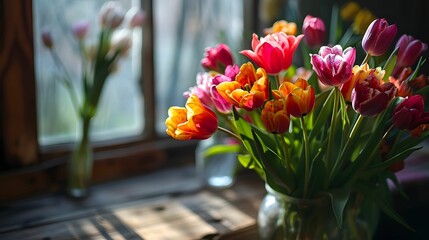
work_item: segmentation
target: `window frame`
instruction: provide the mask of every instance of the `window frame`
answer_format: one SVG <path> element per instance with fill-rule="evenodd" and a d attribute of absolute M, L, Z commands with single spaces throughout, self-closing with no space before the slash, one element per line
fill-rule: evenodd
<path fill-rule="evenodd" d="M 34 48 L 33 38 L 39 36 L 34 36 L 33 25 L 32 0 L 17 0 L 13 1 L 0 1 L 0 32 L 4 33 L 0 41 L 0 110 L 3 116 L 0 121 L 0 189 L 8 189 L 0 193 L 0 202 L 20 199 L 43 193 L 63 191 L 65 187 L 66 177 L 66 164 L 75 143 L 42 146 L 38 145 Z M 143 29 L 142 62 L 141 66 L 142 72 L 140 83 L 144 98 L 145 130 L 140 136 L 93 142 L 94 154 L 94 162 L 92 180 L 95 184 L 138 175 L 162 169 L 193 164 L 195 157 L 195 148 L 198 141 L 178 141 L 168 137 L 159 135 L 156 130 L 155 99 L 154 47 L 153 0 L 141 0 L 142 9 L 146 10 L 146 21 Z M 255 31 L 257 24 L 257 8 L 258 0 L 251 0 L 244 7 L 244 29 Z"/>

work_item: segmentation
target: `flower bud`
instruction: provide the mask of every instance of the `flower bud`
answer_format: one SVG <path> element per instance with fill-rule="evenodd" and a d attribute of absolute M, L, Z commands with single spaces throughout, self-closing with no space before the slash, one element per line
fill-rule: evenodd
<path fill-rule="evenodd" d="M 115 31 L 111 39 L 110 51 L 114 53 L 118 50 L 121 56 L 126 55 L 132 44 L 131 37 L 131 33 L 128 29 L 123 29 L 119 31 Z"/>
<path fill-rule="evenodd" d="M 79 40 L 83 40 L 86 36 L 90 26 L 88 21 L 81 21 L 74 23 L 72 26 L 72 31 L 75 37 Z"/>
<path fill-rule="evenodd" d="M 261 113 L 261 120 L 267 130 L 272 133 L 277 133 L 281 134 L 289 130 L 290 122 L 290 117 L 286 110 L 286 103 L 284 99 L 281 98 L 279 99 L 270 100 L 265 103 L 264 108 Z"/>
<path fill-rule="evenodd" d="M 99 13 L 101 20 L 101 24 L 103 27 L 107 27 L 113 29 L 114 29 L 120 26 L 124 18 L 124 12 L 120 4 L 117 2 L 109 1 L 111 2 L 106 2 L 101 8 Z"/>
<path fill-rule="evenodd" d="M 321 46 L 324 42 L 325 41 L 326 33 L 325 25 L 322 19 L 308 15 L 307 15 L 304 20 L 302 31 L 304 35 L 304 40 L 310 48 L 317 48 Z"/>
<path fill-rule="evenodd" d="M 422 96 L 418 95 L 414 95 L 407 98 L 396 107 L 393 113 L 393 122 L 396 127 L 400 129 L 405 129 L 412 130 L 422 124 L 429 124 L 429 113 L 424 113 L 424 100 Z"/>
<path fill-rule="evenodd" d="M 204 69 L 216 71 L 222 74 L 224 70 L 228 65 L 232 65 L 234 61 L 233 56 L 229 47 L 225 44 L 219 44 L 215 47 L 209 47 L 205 49 L 205 57 L 201 60 L 201 64 Z"/>
<path fill-rule="evenodd" d="M 426 44 L 419 40 L 415 39 L 411 36 L 405 34 L 401 36 L 396 45 L 396 48 L 399 48 L 398 52 L 397 57 L 395 68 L 392 74 L 395 76 L 400 73 L 404 67 L 410 67 L 415 64 L 417 60 L 427 48 L 427 44 Z"/>
<path fill-rule="evenodd" d="M 366 53 L 372 56 L 379 56 L 383 55 L 391 44 L 397 32 L 397 28 L 395 24 L 389 25 L 385 19 L 375 19 L 370 25 L 366 31 L 362 41 L 362 46 Z"/>
<path fill-rule="evenodd" d="M 53 41 L 51 33 L 48 29 L 43 29 L 42 32 L 41 36 L 43 44 L 44 44 L 44 46 L 48 48 L 52 48 L 53 44 Z"/>
<path fill-rule="evenodd" d="M 139 9 L 140 8 L 133 7 L 126 13 L 125 18 L 125 22 L 129 28 L 141 27 L 143 24 L 146 18 L 146 13 Z"/>

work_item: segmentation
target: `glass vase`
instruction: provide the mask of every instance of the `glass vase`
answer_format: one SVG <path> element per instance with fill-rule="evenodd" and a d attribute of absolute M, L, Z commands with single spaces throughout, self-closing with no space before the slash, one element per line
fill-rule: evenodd
<path fill-rule="evenodd" d="M 67 192 L 70 196 L 78 198 L 84 197 L 88 195 L 88 190 L 90 183 L 92 175 L 93 157 L 93 152 L 89 136 L 90 124 L 91 123 L 90 119 L 83 119 L 82 124 L 82 134 L 80 139 L 77 143 L 68 162 L 67 167 Z"/>
<path fill-rule="evenodd" d="M 329 239 L 340 240 L 355 239 L 362 240 L 371 239 L 371 233 L 367 223 L 354 214 L 353 210 L 346 207 L 345 211 L 345 215 L 349 214 L 344 221 L 342 229 L 340 228 L 332 210 L 330 200 L 328 197 L 313 199 L 301 199 L 288 196 L 274 190 L 267 186 L 267 194 L 261 203 L 258 215 L 258 226 L 260 239 L 265 240 L 272 240 L 276 239 L 298 240 Z"/>
<path fill-rule="evenodd" d="M 225 189 L 233 185 L 235 178 L 235 174 L 237 166 L 237 154 L 234 152 L 225 152 L 214 154 L 209 154 L 208 150 L 212 149 L 215 147 L 229 146 L 232 144 L 236 144 L 229 137 L 222 133 L 217 132 L 207 139 L 199 141 L 196 150 L 196 166 L 197 176 L 204 185 L 216 189 Z"/>

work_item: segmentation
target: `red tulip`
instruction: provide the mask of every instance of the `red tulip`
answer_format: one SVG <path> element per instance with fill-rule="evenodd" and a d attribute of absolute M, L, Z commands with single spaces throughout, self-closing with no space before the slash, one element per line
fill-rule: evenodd
<path fill-rule="evenodd" d="M 362 46 L 365 51 L 368 54 L 372 56 L 379 56 L 383 55 L 391 44 L 395 36 L 397 31 L 397 27 L 395 24 L 389 25 L 385 19 L 375 19 L 370 25 L 367 29 L 363 37 L 362 42 Z"/>
<path fill-rule="evenodd" d="M 400 129 L 405 129 L 412 130 L 422 124 L 429 124 L 429 113 L 424 113 L 424 100 L 422 96 L 418 95 L 414 95 L 407 98 L 396 107 L 393 113 L 393 122 L 396 127 Z"/>
<path fill-rule="evenodd" d="M 367 78 L 362 81 L 356 83 L 351 95 L 352 101 L 352 105 L 355 111 L 359 113 L 364 116 L 372 116 L 376 115 L 384 110 L 387 106 L 390 101 L 396 94 L 396 87 L 391 83 L 384 83 L 374 75 L 370 74 Z"/>
<path fill-rule="evenodd" d="M 287 35 L 283 32 L 276 32 L 278 33 L 269 34 L 263 38 L 259 39 L 257 35 L 253 33 L 252 46 L 252 50 L 244 50 L 240 52 L 242 54 L 246 56 L 251 60 L 257 65 L 262 68 L 264 68 L 267 73 L 271 75 L 275 75 L 279 73 L 284 70 L 288 69 L 292 63 L 292 60 L 294 53 L 304 35 L 295 36 L 291 35 Z"/>
<path fill-rule="evenodd" d="M 215 113 L 209 108 L 203 104 L 201 102 L 196 95 L 192 94 L 187 100 L 185 108 L 181 107 L 170 107 L 168 111 L 168 117 L 165 122 L 167 128 L 166 133 L 170 136 L 178 140 L 205 139 L 209 138 L 217 129 L 218 125 L 218 120 Z"/>

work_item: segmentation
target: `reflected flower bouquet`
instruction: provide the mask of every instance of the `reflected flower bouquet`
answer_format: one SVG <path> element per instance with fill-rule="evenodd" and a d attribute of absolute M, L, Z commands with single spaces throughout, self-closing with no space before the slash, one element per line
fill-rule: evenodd
<path fill-rule="evenodd" d="M 103 4 L 99 12 L 100 30 L 96 44 L 89 43 L 87 36 L 90 29 L 90 24 L 86 21 L 81 21 L 74 23 L 71 27 L 71 31 L 77 42 L 81 57 L 82 71 L 81 76 L 82 92 L 78 94 L 73 80 L 59 57 L 50 31 L 46 29 L 42 32 L 42 42 L 48 49 L 55 63 L 64 76 L 58 79 L 64 86 L 68 92 L 75 111 L 79 118 L 81 131 L 81 137 L 68 163 L 68 191 L 72 196 L 79 197 L 86 195 L 86 189 L 90 181 L 92 168 L 92 150 L 90 144 L 90 129 L 92 120 L 96 114 L 99 102 L 103 92 L 104 87 L 110 75 L 114 73 L 119 66 L 120 61 L 126 57 L 132 43 L 131 37 L 133 29 L 140 27 L 143 23 L 145 17 L 143 12 L 140 9 L 132 8 L 125 12 L 119 2 L 111 1 Z"/>
<path fill-rule="evenodd" d="M 296 36 L 296 26 L 285 21 L 278 21 L 262 38 L 253 33 L 250 50 L 241 51 L 250 61 L 238 66 L 234 64 L 229 48 L 223 44 L 206 49 L 206 55 L 201 63 L 205 70 L 205 80 L 200 82 L 186 94 L 187 100 L 185 107 L 170 107 L 166 121 L 167 134 L 176 139 L 184 140 L 209 138 L 216 130 L 223 131 L 241 142 L 245 152 L 238 155 L 238 159 L 243 166 L 255 170 L 269 187 L 280 193 L 297 198 L 311 199 L 324 194 L 330 198 L 336 219 L 341 226 L 344 208 L 352 193 L 359 192 L 374 201 L 389 215 L 401 223 L 406 224 L 391 208 L 387 181 L 391 180 L 399 186 L 394 173 L 403 168 L 405 159 L 412 153 L 421 148 L 417 145 L 428 137 L 429 112 L 425 109 L 425 100 L 429 90 L 427 76 L 417 74 L 424 61 L 420 56 L 427 48 L 426 44 L 407 35 L 401 37 L 392 52 L 388 53 L 397 32 L 396 24 L 389 25 L 385 19 L 376 19 L 368 27 L 361 41 L 361 49 L 367 54 L 360 65 L 355 63 L 357 48 L 338 45 L 323 46 L 325 27 L 322 20 L 308 15 L 304 21 L 302 34 Z M 318 48 L 318 53 L 307 54 L 308 62 L 302 64 L 311 68 L 296 68 L 291 61 L 300 44 L 304 40 L 308 50 Z M 226 127 L 220 125 L 220 119 L 232 123 Z"/>

